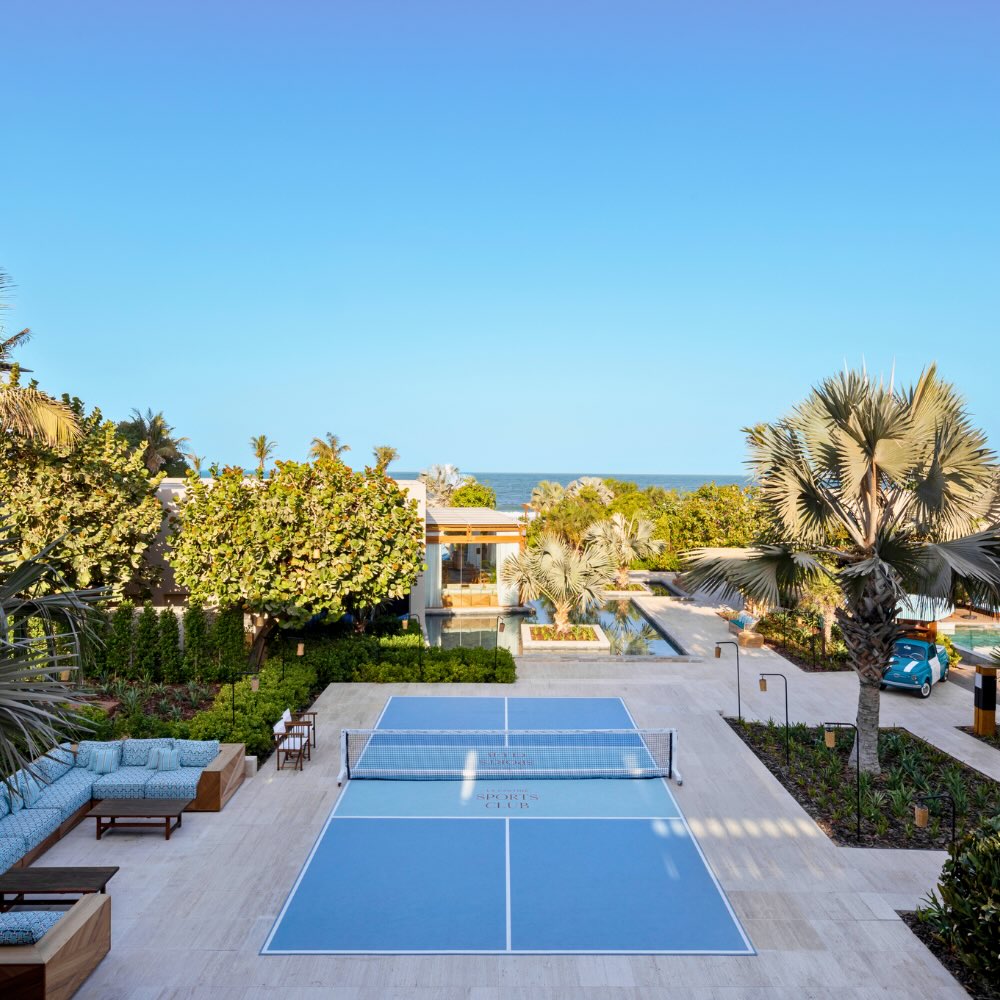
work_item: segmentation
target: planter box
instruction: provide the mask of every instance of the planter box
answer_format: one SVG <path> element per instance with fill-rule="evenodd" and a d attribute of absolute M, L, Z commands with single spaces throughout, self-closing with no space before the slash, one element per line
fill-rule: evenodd
<path fill-rule="evenodd" d="M 643 583 L 639 588 L 625 591 L 609 588 L 602 590 L 602 596 L 607 599 L 626 599 L 638 596 L 645 596 L 652 595 L 652 590 Z"/>
<path fill-rule="evenodd" d="M 532 625 L 521 624 L 522 653 L 528 653 L 539 651 L 550 651 L 579 652 L 589 651 L 610 652 L 610 641 L 599 625 L 589 625 L 596 635 L 594 640 L 579 640 L 575 639 L 559 640 L 536 640 L 532 638 L 531 631 Z"/>

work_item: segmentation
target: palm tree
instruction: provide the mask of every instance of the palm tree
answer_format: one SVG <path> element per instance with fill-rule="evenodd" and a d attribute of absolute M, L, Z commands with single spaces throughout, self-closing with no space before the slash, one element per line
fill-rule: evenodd
<path fill-rule="evenodd" d="M 449 464 L 434 464 L 419 474 L 419 480 L 425 484 L 427 492 L 427 505 L 446 506 L 455 490 L 467 482 L 468 477 L 462 475 L 456 466 Z"/>
<path fill-rule="evenodd" d="M 55 447 L 70 445 L 80 437 L 81 431 L 77 417 L 68 406 L 39 391 L 34 383 L 24 387 L 20 383 L 21 371 L 27 371 L 11 360 L 12 351 L 28 342 L 31 335 L 27 328 L 14 335 L 0 341 L 0 432 L 12 432 L 33 442 Z M 0 296 L 11 287 L 9 276 L 0 269 Z M 6 304 L 0 301 L 0 309 L 5 308 Z"/>
<path fill-rule="evenodd" d="M 257 473 L 260 478 L 264 477 L 265 464 L 268 459 L 274 452 L 277 444 L 264 435 L 251 437 L 250 442 L 254 455 L 258 462 Z"/>
<path fill-rule="evenodd" d="M 760 498 L 770 522 L 770 537 L 747 549 L 699 549 L 688 553 L 687 587 L 736 592 L 774 606 L 814 577 L 825 573 L 841 590 L 842 604 L 835 613 L 860 683 L 855 751 L 864 770 L 878 774 L 879 685 L 899 634 L 896 611 L 905 594 L 951 599 L 960 585 L 977 601 L 994 608 L 1000 603 L 1000 503 L 996 460 L 982 432 L 972 426 L 964 404 L 952 386 L 939 380 L 933 365 L 905 392 L 871 379 L 866 372 L 847 372 L 823 382 L 791 414 L 774 424 L 748 429 L 750 464 L 760 483 Z"/>
<path fill-rule="evenodd" d="M 566 488 L 566 494 L 572 496 L 578 496 L 585 491 L 593 494 L 603 505 L 609 505 L 614 498 L 614 493 L 601 478 L 590 476 L 584 476 L 570 483 Z"/>
<path fill-rule="evenodd" d="M 117 429 L 133 448 L 142 448 L 143 461 L 150 475 L 154 475 L 169 463 L 175 463 L 184 459 L 183 446 L 188 443 L 188 438 L 174 436 L 174 428 L 166 422 L 162 411 L 154 413 L 149 407 L 144 415 L 137 409 L 133 409 L 131 419 L 119 423 Z"/>
<path fill-rule="evenodd" d="M 0 515 L 0 700 L 0 775 L 9 776 L 58 744 L 68 729 L 87 726 L 73 712 L 79 705 L 72 686 L 61 678 L 78 670 L 86 643 L 94 638 L 95 603 L 105 595 L 103 590 L 72 591 L 46 560 L 54 545 L 26 560 L 18 555 L 20 547 Z M 11 791 L 8 778 L 0 779 Z"/>
<path fill-rule="evenodd" d="M 200 476 L 204 463 L 205 457 L 193 453 L 189 453 L 185 456 L 191 464 L 191 466 L 197 475 Z"/>
<path fill-rule="evenodd" d="M 600 602 L 601 593 L 612 576 L 612 569 L 603 550 L 595 546 L 581 550 L 575 548 L 559 536 L 549 534 L 542 537 L 538 544 L 505 561 L 502 573 L 503 582 L 517 587 L 522 603 L 544 597 L 553 604 L 553 623 L 558 634 L 567 634 L 571 627 L 570 616 L 574 609 L 584 611 Z"/>
<path fill-rule="evenodd" d="M 389 465 L 399 457 L 398 450 L 391 446 L 384 445 L 373 447 L 373 453 L 375 460 L 375 468 L 380 472 L 385 472 Z"/>
<path fill-rule="evenodd" d="M 315 460 L 342 460 L 342 454 L 350 450 L 350 446 L 346 444 L 341 444 L 337 435 L 329 432 L 323 438 L 313 437 L 309 455 Z"/>
<path fill-rule="evenodd" d="M 585 542 L 602 547 L 609 563 L 615 568 L 618 589 L 627 589 L 629 582 L 629 572 L 632 562 L 658 554 L 663 550 L 665 543 L 652 537 L 655 526 L 650 520 L 636 516 L 628 518 L 617 512 L 609 519 L 596 522 L 586 531 Z"/>
<path fill-rule="evenodd" d="M 531 508 L 540 513 L 546 513 L 565 497 L 565 489 L 560 483 L 549 481 L 540 481 L 532 490 L 530 501 Z"/>

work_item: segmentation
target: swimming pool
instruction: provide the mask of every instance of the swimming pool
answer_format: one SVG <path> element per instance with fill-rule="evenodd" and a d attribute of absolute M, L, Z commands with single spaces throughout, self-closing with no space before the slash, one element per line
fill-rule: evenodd
<path fill-rule="evenodd" d="M 989 657 L 995 649 L 1000 648 L 1000 628 L 965 626 L 957 625 L 952 639 L 955 645 L 973 652 L 979 655 Z"/>

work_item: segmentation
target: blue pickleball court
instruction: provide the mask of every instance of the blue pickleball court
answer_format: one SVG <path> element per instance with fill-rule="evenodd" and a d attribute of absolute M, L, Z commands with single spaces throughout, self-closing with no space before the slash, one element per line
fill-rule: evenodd
<path fill-rule="evenodd" d="M 269 934 L 262 954 L 524 953 L 755 954 L 664 780 L 657 778 L 526 779 L 518 776 L 461 780 L 349 780 Z M 621 699 L 584 698 L 402 697 L 390 697 L 375 729 L 390 732 L 409 730 L 634 730 L 634 723 Z M 378 737 L 369 742 L 378 754 Z"/>

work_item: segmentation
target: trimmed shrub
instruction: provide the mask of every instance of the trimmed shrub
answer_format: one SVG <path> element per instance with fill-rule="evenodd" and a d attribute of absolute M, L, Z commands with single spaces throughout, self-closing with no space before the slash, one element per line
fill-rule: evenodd
<path fill-rule="evenodd" d="M 164 681 L 168 683 L 180 683 L 187 679 L 183 667 L 183 661 L 180 648 L 180 632 L 177 614 L 170 608 L 164 608 L 160 610 L 158 625 L 158 648 L 160 669 Z"/>
<path fill-rule="evenodd" d="M 211 637 L 214 665 L 214 673 L 209 679 L 225 681 L 235 674 L 242 674 L 246 668 L 248 652 L 247 636 L 244 626 L 244 614 L 241 608 L 233 608 L 221 609 L 215 617 L 211 633 Z"/>
<path fill-rule="evenodd" d="M 147 675 L 157 681 L 162 679 L 159 661 L 159 626 L 157 614 L 150 601 L 146 601 L 135 625 L 133 654 L 134 670 L 138 676 Z"/>
<path fill-rule="evenodd" d="M 209 623 L 203 607 L 198 602 L 192 602 L 184 612 L 183 625 L 184 648 L 183 653 L 183 668 L 186 678 L 201 680 L 206 679 L 206 672 L 211 670 L 211 645 Z"/>
<path fill-rule="evenodd" d="M 112 616 L 104 651 L 104 667 L 107 672 L 120 677 L 133 677 L 133 641 L 135 610 L 132 601 L 122 601 Z"/>

